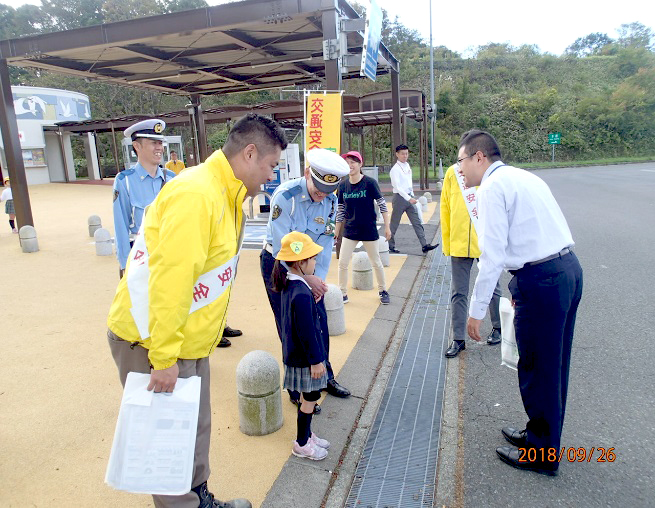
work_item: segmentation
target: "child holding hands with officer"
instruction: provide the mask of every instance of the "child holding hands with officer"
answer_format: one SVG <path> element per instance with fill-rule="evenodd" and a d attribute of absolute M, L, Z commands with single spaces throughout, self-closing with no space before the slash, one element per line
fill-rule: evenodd
<path fill-rule="evenodd" d="M 283 236 L 272 272 L 273 289 L 281 294 L 281 333 L 283 353 L 283 362 L 285 367 L 284 388 L 302 393 L 297 420 L 297 438 L 292 447 L 292 453 L 296 456 L 313 460 L 322 460 L 326 457 L 330 442 L 320 438 L 311 431 L 311 424 L 315 403 L 319 400 L 321 390 L 327 387 L 327 374 L 325 363 L 327 359 L 316 303 L 310 287 L 302 277 L 315 273 L 316 255 L 324 249 L 315 243 L 307 234 L 294 231 Z"/>

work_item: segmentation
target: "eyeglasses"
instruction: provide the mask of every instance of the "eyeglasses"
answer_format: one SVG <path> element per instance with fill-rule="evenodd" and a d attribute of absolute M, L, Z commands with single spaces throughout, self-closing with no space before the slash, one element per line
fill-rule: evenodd
<path fill-rule="evenodd" d="M 476 155 L 477 153 L 477 152 L 473 154 L 466 157 L 461 158 L 457 159 L 457 163 L 460 164 L 465 160 L 470 158 Z"/>

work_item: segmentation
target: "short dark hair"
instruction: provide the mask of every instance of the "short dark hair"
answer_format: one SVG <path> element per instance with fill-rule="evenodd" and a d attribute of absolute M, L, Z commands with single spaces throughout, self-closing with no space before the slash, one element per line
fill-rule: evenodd
<path fill-rule="evenodd" d="M 176 154 L 177 156 L 177 151 L 173 150 L 171 150 L 170 152 L 171 156 L 172 154 Z"/>
<path fill-rule="evenodd" d="M 256 145 L 258 149 L 264 153 L 268 153 L 278 146 L 281 149 L 285 149 L 288 143 L 283 129 L 273 120 L 267 117 L 253 113 L 249 113 L 237 121 L 229 132 L 227 139 L 223 147 L 223 151 L 227 158 L 235 155 L 251 143 Z"/>
<path fill-rule="evenodd" d="M 501 159 L 501 151 L 494 137 L 490 134 L 484 131 L 473 129 L 462 134 L 459 145 L 459 150 L 464 146 L 466 155 L 470 156 L 480 151 L 492 162 L 495 162 Z"/>
<path fill-rule="evenodd" d="M 407 145 L 401 144 L 395 148 L 395 151 L 396 153 L 402 150 L 409 150 L 409 148 Z"/>

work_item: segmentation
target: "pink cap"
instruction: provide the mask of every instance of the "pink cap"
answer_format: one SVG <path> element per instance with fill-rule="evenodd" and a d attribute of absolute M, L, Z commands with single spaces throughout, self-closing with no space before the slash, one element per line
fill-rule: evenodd
<path fill-rule="evenodd" d="M 349 156 L 358 159 L 361 164 L 363 164 L 363 158 L 359 152 L 357 151 L 350 151 L 345 154 L 341 155 L 344 159 Z"/>

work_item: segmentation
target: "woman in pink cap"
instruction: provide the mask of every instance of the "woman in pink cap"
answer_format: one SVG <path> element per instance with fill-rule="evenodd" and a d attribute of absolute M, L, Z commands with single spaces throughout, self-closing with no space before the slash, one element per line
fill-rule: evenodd
<path fill-rule="evenodd" d="M 376 275 L 381 303 L 385 305 L 391 303 L 387 290 L 383 266 L 380 258 L 378 242 L 379 236 L 376 220 L 376 213 L 374 203 L 377 203 L 384 220 L 385 230 L 384 234 L 387 240 L 391 239 L 390 219 L 385 200 L 376 181 L 362 173 L 363 158 L 358 151 L 350 151 L 342 156 L 350 166 L 349 178 L 341 182 L 337 190 L 338 204 L 336 219 L 336 237 L 342 236 L 341 247 L 339 257 L 339 284 L 343 297 L 344 303 L 348 303 L 347 287 L 348 275 L 348 267 L 353 253 L 360 240 L 364 246 Z"/>

